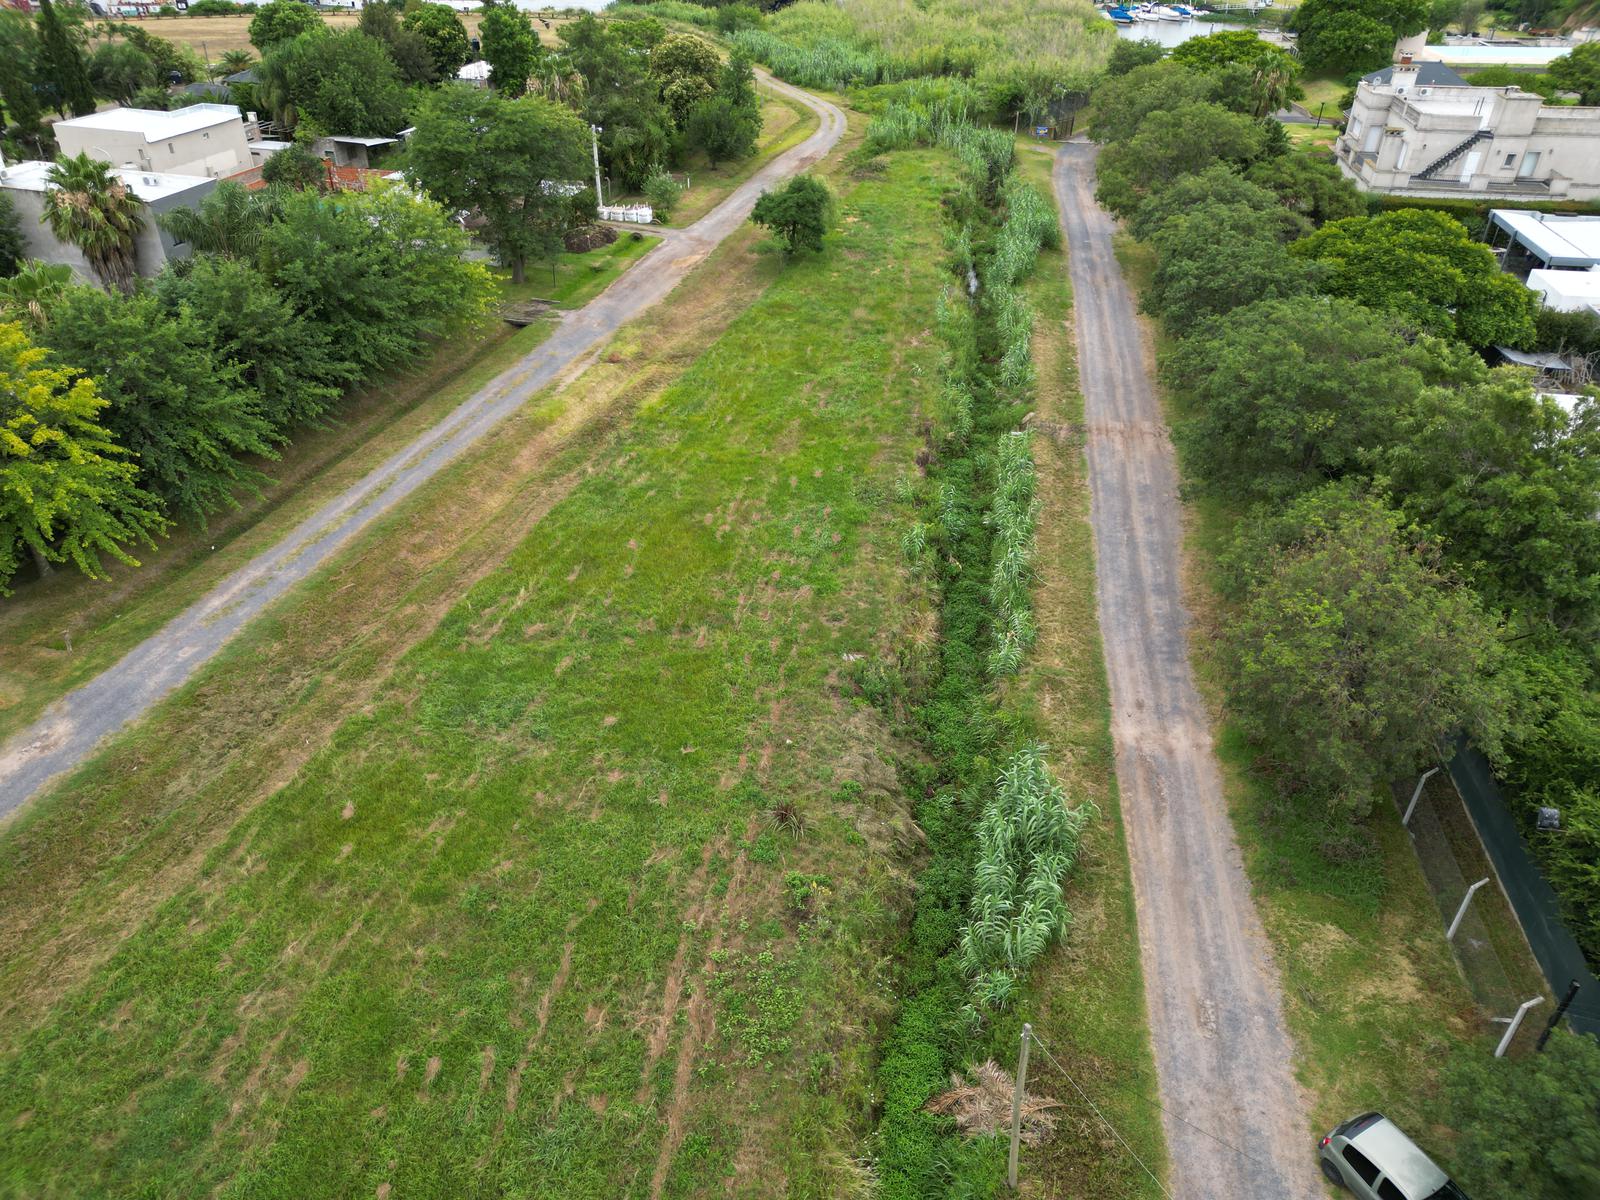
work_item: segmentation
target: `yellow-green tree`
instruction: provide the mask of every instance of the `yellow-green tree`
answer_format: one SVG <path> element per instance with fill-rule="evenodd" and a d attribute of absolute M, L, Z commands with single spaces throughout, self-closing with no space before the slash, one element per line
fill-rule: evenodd
<path fill-rule="evenodd" d="M 55 563 L 71 562 L 90 577 L 103 577 L 102 555 L 136 566 L 126 547 L 141 541 L 148 543 L 167 526 L 155 498 L 137 485 L 138 469 L 97 419 L 105 405 L 92 380 L 50 363 L 47 351 L 32 344 L 20 323 L 0 323 L 0 594 L 8 594 L 7 586 L 26 555 L 31 555 L 43 574 Z"/>

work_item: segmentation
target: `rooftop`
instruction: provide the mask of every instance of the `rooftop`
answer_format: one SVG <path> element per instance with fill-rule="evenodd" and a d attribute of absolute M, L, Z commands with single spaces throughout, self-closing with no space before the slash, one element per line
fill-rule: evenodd
<path fill-rule="evenodd" d="M 1600 216 L 1547 213 L 1517 209 L 1493 209 L 1490 213 L 1491 222 L 1511 235 L 1549 267 L 1586 268 L 1600 265 Z"/>
<path fill-rule="evenodd" d="M 1528 274 L 1527 286 L 1543 295 L 1547 305 L 1565 307 L 1570 303 L 1591 308 L 1600 308 L 1600 269 L 1580 270 L 1563 270 L 1535 269 Z M 1552 295 L 1561 304 L 1551 305 Z"/>
<path fill-rule="evenodd" d="M 1472 86 L 1456 72 L 1442 63 L 1428 62 L 1415 62 L 1410 65 L 1415 71 L 1414 86 L 1430 87 L 1435 86 Z M 1364 76 L 1362 81 L 1378 85 L 1391 85 L 1396 67 L 1390 66 Z"/>
<path fill-rule="evenodd" d="M 87 116 L 55 122 L 55 128 L 98 130 L 142 134 L 148 144 L 231 122 L 242 122 L 241 110 L 232 104 L 201 103 L 169 111 L 132 108 L 115 108 Z"/>
<path fill-rule="evenodd" d="M 111 173 L 127 186 L 139 200 L 147 203 L 184 193 L 198 186 L 209 186 L 213 181 L 206 177 L 160 173 L 123 168 L 113 168 Z M 43 192 L 49 190 L 48 174 L 54 163 L 38 161 L 25 161 L 11 165 L 0 171 L 0 187 L 22 191 Z"/>

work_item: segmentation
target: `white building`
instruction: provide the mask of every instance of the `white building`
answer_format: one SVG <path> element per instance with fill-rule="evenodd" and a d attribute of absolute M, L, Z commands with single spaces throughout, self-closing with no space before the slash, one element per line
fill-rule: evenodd
<path fill-rule="evenodd" d="M 1600 269 L 1569 270 L 1535 269 L 1528 275 L 1527 286 L 1540 295 L 1543 305 L 1547 308 L 1562 311 L 1588 311 L 1600 316 Z"/>
<path fill-rule="evenodd" d="M 203 103 L 169 111 L 117 107 L 85 117 L 56 121 L 53 130 L 63 157 L 86 153 L 98 160 L 135 171 L 216 178 L 253 166 L 246 126 L 240 109 L 234 105 Z"/>
<path fill-rule="evenodd" d="M 216 186 L 216 179 L 187 175 L 164 174 L 116 168 L 111 173 L 120 179 L 142 203 L 140 228 L 135 240 L 136 265 L 140 276 L 154 276 L 169 259 L 186 257 L 190 249 L 159 228 L 154 216 L 177 207 L 193 207 Z M 0 187 L 13 202 L 23 238 L 23 258 L 70 265 L 85 282 L 99 283 L 82 253 L 76 247 L 58 241 L 41 219 L 45 210 L 45 193 L 53 188 L 47 178 L 52 162 L 26 161 L 0 169 Z"/>
<path fill-rule="evenodd" d="M 1362 190 L 1424 196 L 1489 197 L 1511 195 L 1583 200 L 1600 197 L 1600 108 L 1549 106 L 1540 96 L 1514 87 L 1493 88 L 1422 83 L 1417 62 L 1401 61 L 1384 78 L 1374 76 L 1360 81 L 1344 133 L 1334 145 L 1340 170 Z"/>

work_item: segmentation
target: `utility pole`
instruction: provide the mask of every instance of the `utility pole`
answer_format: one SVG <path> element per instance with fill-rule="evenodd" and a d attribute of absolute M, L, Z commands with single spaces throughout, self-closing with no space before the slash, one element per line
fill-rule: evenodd
<path fill-rule="evenodd" d="M 1438 772 L 1439 767 L 1434 767 L 1422 775 L 1418 781 L 1404 814 L 1402 821 L 1403 826 L 1408 826 L 1410 820 L 1426 782 L 1430 777 Z"/>
<path fill-rule="evenodd" d="M 603 131 L 602 127 L 590 124 L 591 133 L 597 207 L 603 203 L 599 157 L 598 152 L 598 134 Z"/>
<path fill-rule="evenodd" d="M 1563 998 L 1558 1005 L 1536 1045 L 1536 1052 L 1542 1052 L 1553 1030 L 1558 1024 L 1572 1003 L 1579 990 L 1580 986 L 1577 980 L 1572 980 Z"/>
<path fill-rule="evenodd" d="M 1031 1035 L 1031 1024 L 1024 1023 L 1022 1029 L 1018 1064 L 1012 1108 L 1010 1149 L 1008 1163 L 1008 1186 L 1014 1192 L 1018 1187 L 1018 1168 L 1021 1122 Z"/>

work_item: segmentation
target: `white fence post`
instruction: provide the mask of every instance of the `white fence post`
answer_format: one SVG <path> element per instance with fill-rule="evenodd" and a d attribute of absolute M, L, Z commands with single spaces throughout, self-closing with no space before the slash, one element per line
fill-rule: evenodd
<path fill-rule="evenodd" d="M 1527 1011 L 1543 1001 L 1544 996 L 1537 996 L 1521 1004 L 1514 1016 L 1509 1019 L 1509 1026 L 1494 1053 L 1495 1058 L 1503 1057 L 1517 1031 Z"/>
<path fill-rule="evenodd" d="M 1447 940 L 1452 940 L 1462 920 L 1473 897 L 1479 889 L 1489 882 L 1489 878 L 1484 878 L 1471 885 L 1467 891 L 1447 931 Z"/>
<path fill-rule="evenodd" d="M 1440 768 L 1436 766 L 1422 775 L 1418 781 L 1409 802 L 1402 819 L 1402 826 L 1408 826 L 1410 820 L 1426 782 L 1432 775 L 1438 772 Z"/>

